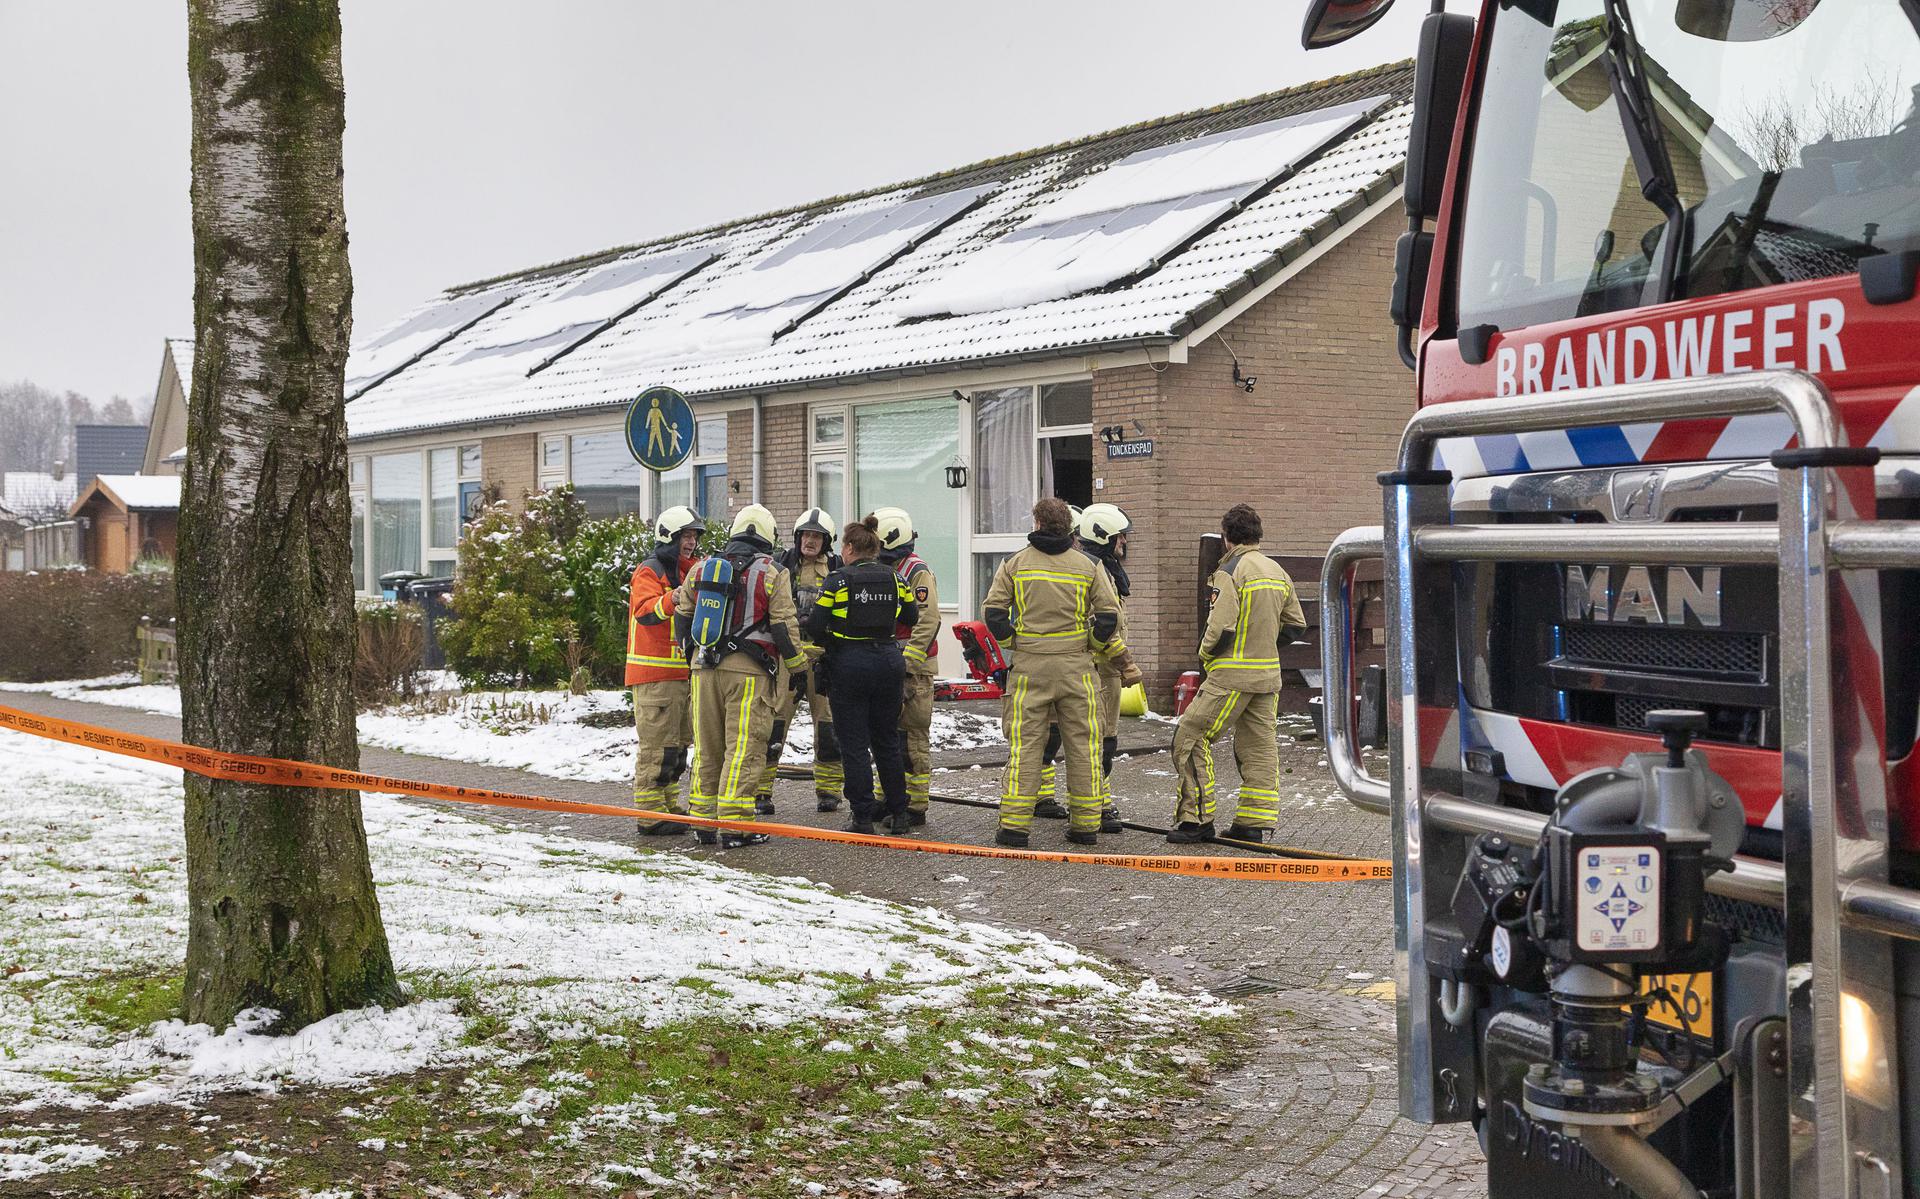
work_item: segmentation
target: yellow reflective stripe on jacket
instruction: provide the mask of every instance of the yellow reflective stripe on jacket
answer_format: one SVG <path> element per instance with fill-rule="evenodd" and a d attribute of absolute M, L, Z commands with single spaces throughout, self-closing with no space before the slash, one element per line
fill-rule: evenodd
<path fill-rule="evenodd" d="M 626 656 L 626 664 L 631 665 L 647 666 L 665 668 L 681 668 L 687 666 L 687 661 L 682 653 L 676 652 L 674 656 L 665 658 L 655 657 L 631 653 Z"/>
<path fill-rule="evenodd" d="M 903 644 L 902 654 L 907 660 L 915 662 L 924 662 L 927 657 L 926 653 L 909 644 Z"/>

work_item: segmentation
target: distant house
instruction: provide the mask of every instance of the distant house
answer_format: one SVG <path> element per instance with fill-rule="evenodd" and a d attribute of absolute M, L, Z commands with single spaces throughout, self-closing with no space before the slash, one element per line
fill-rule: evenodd
<path fill-rule="evenodd" d="M 141 561 L 171 561 L 175 554 L 182 480 L 178 476 L 102 475 L 95 477 L 70 507 L 69 513 L 81 527 L 79 558 L 89 569 L 110 573 L 126 573 Z"/>
<path fill-rule="evenodd" d="M 0 567 L 11 570 L 33 570 L 70 565 L 77 561 L 78 531 L 68 512 L 77 491 L 73 475 L 44 472 L 17 471 L 0 474 L 0 508 L 6 515 L 0 522 Z"/>
<path fill-rule="evenodd" d="M 146 434 L 143 457 L 138 465 L 127 472 L 145 475 L 180 474 L 184 467 L 187 432 L 187 408 L 192 379 L 194 343 L 191 339 L 168 338 L 164 341 L 162 362 Z"/>
<path fill-rule="evenodd" d="M 78 489 L 83 491 L 97 475 L 132 475 L 141 473 L 149 431 L 146 425 L 120 425 L 84 424 L 74 426 L 74 479 Z"/>

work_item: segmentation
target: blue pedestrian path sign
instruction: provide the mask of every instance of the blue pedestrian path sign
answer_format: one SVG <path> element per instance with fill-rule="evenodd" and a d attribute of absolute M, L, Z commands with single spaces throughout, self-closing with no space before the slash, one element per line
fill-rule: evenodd
<path fill-rule="evenodd" d="M 647 389 L 629 406 L 626 422 L 626 439 L 633 458 L 642 465 L 657 472 L 669 471 L 684 463 L 694 450 L 696 424 L 692 408 L 683 395 L 671 387 L 658 386 Z"/>

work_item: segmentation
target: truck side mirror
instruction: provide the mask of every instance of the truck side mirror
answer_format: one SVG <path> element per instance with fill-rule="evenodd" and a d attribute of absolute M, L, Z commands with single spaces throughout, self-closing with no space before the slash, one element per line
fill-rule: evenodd
<path fill-rule="evenodd" d="M 1308 9 L 1302 32 L 1303 49 L 1312 50 L 1335 45 L 1363 32 L 1381 19 L 1392 5 L 1393 0 L 1313 0 Z"/>
<path fill-rule="evenodd" d="M 1414 112 L 1410 129 L 1404 205 L 1410 217 L 1425 219 L 1438 217 L 1456 120 L 1461 107 L 1474 30 L 1474 19 L 1460 14 L 1434 13 L 1424 19 L 1420 35 L 1413 98 Z"/>

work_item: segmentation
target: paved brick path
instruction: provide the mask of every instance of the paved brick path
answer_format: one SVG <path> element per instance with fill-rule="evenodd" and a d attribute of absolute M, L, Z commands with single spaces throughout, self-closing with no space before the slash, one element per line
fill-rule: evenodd
<path fill-rule="evenodd" d="M 869 851 L 856 847 L 777 839 L 771 844 L 720 854 L 730 865 L 808 878 L 883 898 L 926 903 L 969 918 L 1037 929 L 1175 984 L 1225 990 L 1248 1009 L 1255 1030 L 1245 1066 L 1219 1080 L 1140 1158 L 1044 1193 L 1067 1199 L 1128 1195 L 1159 1199 L 1315 1196 L 1482 1195 L 1479 1153 L 1469 1126 L 1426 1128 L 1397 1117 L 1390 972 L 1391 898 L 1386 883 L 1256 884 L 1152 875 L 1131 871 Z M 1338 798 L 1315 746 L 1283 744 L 1281 841 L 1347 853 L 1387 856 L 1386 827 Z M 361 768 L 387 774 L 601 802 L 625 802 L 624 789 L 365 747 Z M 1162 825 L 1170 816 L 1173 779 L 1169 757 L 1149 747 L 1166 742 L 1168 726 L 1129 721 L 1128 745 L 1142 748 L 1116 766 L 1115 793 L 1129 818 Z M 0 704 L 156 736 L 178 736 L 174 718 L 26 693 L 0 692 Z M 587 838 L 618 840 L 632 836 L 627 821 L 564 814 L 466 809 L 468 815 Z M 995 816 L 989 811 L 936 803 L 930 835 L 965 843 L 989 843 Z M 935 777 L 934 791 L 992 799 L 1000 773 L 976 752 Z M 816 815 L 807 783 L 783 781 L 775 792 L 781 820 L 838 827 L 844 815 Z M 1165 852 L 1171 848 L 1147 833 L 1130 832 L 1102 839 L 1102 848 Z M 1038 821 L 1034 847 L 1064 846 L 1064 822 Z M 1230 753 L 1219 756 L 1223 787 L 1234 778 Z"/>

